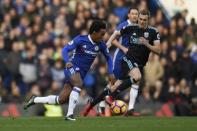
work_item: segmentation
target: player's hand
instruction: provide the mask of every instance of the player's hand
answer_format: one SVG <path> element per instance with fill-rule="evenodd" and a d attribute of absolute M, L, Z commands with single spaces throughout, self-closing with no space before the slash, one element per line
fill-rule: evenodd
<path fill-rule="evenodd" d="M 124 48 L 123 51 L 126 55 L 128 51 L 128 48 Z"/>
<path fill-rule="evenodd" d="M 145 44 L 144 45 L 149 43 L 149 41 L 143 37 L 140 37 L 139 39 L 139 43 L 141 44 Z"/>
<path fill-rule="evenodd" d="M 109 42 L 106 43 L 108 49 L 113 45 Z"/>
<path fill-rule="evenodd" d="M 66 64 L 66 68 L 70 68 L 74 65 L 70 62 L 67 62 Z"/>
<path fill-rule="evenodd" d="M 114 84 L 116 80 L 114 74 L 110 74 L 109 77 L 109 81 L 112 87 L 113 84 L 114 86 Z"/>

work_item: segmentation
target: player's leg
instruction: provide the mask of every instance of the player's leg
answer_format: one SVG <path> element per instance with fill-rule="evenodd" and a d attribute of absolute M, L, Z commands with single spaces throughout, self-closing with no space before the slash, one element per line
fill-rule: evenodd
<path fill-rule="evenodd" d="M 104 100 L 100 102 L 98 106 L 98 110 L 99 116 L 105 116 L 105 114 L 106 106 L 107 106 L 105 101 Z"/>
<path fill-rule="evenodd" d="M 24 105 L 24 109 L 26 109 L 33 105 L 38 103 L 47 104 L 64 104 L 65 102 L 68 98 L 68 96 L 70 92 L 71 88 L 70 84 L 66 83 L 64 86 L 64 88 L 61 92 L 59 96 L 55 95 L 51 95 L 43 97 L 38 97 L 33 95 L 28 102 Z"/>
<path fill-rule="evenodd" d="M 140 114 L 136 112 L 134 112 L 134 106 L 138 93 L 139 86 L 139 82 L 141 79 L 141 73 L 139 69 L 140 68 L 135 68 L 133 69 L 129 72 L 129 74 L 130 76 L 135 79 L 139 81 L 138 82 L 134 84 L 132 84 L 132 86 L 130 90 L 130 97 L 129 102 L 128 111 L 126 115 L 133 115 L 137 116 Z"/>
<path fill-rule="evenodd" d="M 67 101 L 72 90 L 72 88 L 71 84 L 67 83 L 64 84 L 64 89 L 60 92 L 58 102 L 60 103 L 58 104 L 63 104 L 67 102 L 65 101 Z"/>
<path fill-rule="evenodd" d="M 109 95 L 110 95 L 111 91 L 112 91 L 117 87 L 119 86 L 117 85 L 120 85 L 122 81 L 121 80 L 117 80 L 113 86 L 109 87 L 108 85 L 101 94 L 96 98 L 89 101 L 88 104 L 87 104 L 82 112 L 82 115 L 85 116 L 87 115 L 92 108 L 100 102 L 106 99 L 104 98 Z"/>
<path fill-rule="evenodd" d="M 53 95 L 46 96 L 44 97 L 40 97 L 32 96 L 24 106 L 24 109 L 28 109 L 31 106 L 37 103 L 50 104 L 64 104 L 70 93 L 71 87 L 70 82 L 70 78 L 72 75 L 70 71 L 66 69 L 64 70 L 66 85 L 65 83 L 64 88 L 61 92 L 59 96 Z"/>
<path fill-rule="evenodd" d="M 99 108 L 100 110 L 98 111 L 103 111 L 99 113 L 103 116 L 104 114 L 105 116 L 105 108 L 109 106 L 109 105 L 105 103 L 112 103 L 113 102 L 113 98 L 109 96 L 111 94 L 108 95 L 103 97 L 104 101 L 103 99 L 99 104 Z M 113 84 L 110 88 L 110 92 L 113 92 L 122 82 L 123 81 L 118 79 L 114 84 L 114 86 Z"/>
<path fill-rule="evenodd" d="M 100 102 L 106 99 L 104 98 L 109 95 L 121 82 L 121 80 L 117 80 L 114 85 L 113 84 L 110 88 L 109 86 L 105 87 L 103 91 L 97 98 L 93 99 L 90 101 L 88 103 L 83 110 L 82 113 L 83 116 L 86 116 L 93 107 Z M 119 79 L 121 78 L 121 72 L 122 74 L 121 67 L 121 60 L 115 55 L 113 63 L 114 63 L 113 72 L 116 78 Z M 110 99 L 110 97 L 107 99 L 105 100 L 109 100 L 109 101 L 113 99 Z"/>
<path fill-rule="evenodd" d="M 139 84 L 139 82 L 136 83 L 131 85 L 131 88 L 129 94 L 130 95 L 128 110 L 134 109 L 134 106 L 136 98 L 138 94 Z M 129 73 L 129 76 L 134 79 L 139 81 L 141 78 L 141 74 L 138 68 L 136 68 L 132 69 Z M 121 80 L 117 80 L 117 82 L 112 86 L 111 91 L 112 92 L 114 92 L 117 88 L 123 81 Z M 111 102 L 112 104 L 113 98 L 109 98 L 111 97 L 107 98 L 106 97 L 106 102 L 110 104 Z"/>
<path fill-rule="evenodd" d="M 72 120 L 76 120 L 73 118 L 74 110 L 78 102 L 79 95 L 82 87 L 82 83 L 83 84 L 81 76 L 79 72 L 75 72 L 71 77 L 70 81 L 73 86 L 73 88 L 70 94 L 69 99 L 68 111 L 66 117 L 66 119 Z"/>
<path fill-rule="evenodd" d="M 114 84 L 114 86 L 113 84 L 110 88 L 110 92 L 113 92 L 122 82 L 122 80 L 120 79 L 124 78 L 122 72 L 122 65 L 121 67 L 122 60 L 120 55 L 117 55 L 118 51 L 117 53 L 117 50 L 116 50 L 113 61 L 114 65 L 113 70 L 113 72 L 117 80 Z M 110 96 L 106 95 L 108 96 L 104 96 L 105 100 L 105 102 L 110 103 L 112 103 L 113 100 Z"/>
<path fill-rule="evenodd" d="M 89 112 L 95 105 L 104 100 L 105 96 L 109 95 L 110 93 L 110 89 L 107 85 L 106 89 L 105 87 L 104 90 L 97 98 L 89 100 L 82 112 L 83 117 L 84 116 L 87 116 Z"/>
<path fill-rule="evenodd" d="M 114 91 L 122 82 L 121 80 L 118 80 L 114 83 L 115 84 L 110 87 L 106 87 L 102 93 L 95 99 L 93 99 L 92 103 L 91 101 L 91 106 L 94 106 L 103 100 L 104 100 L 107 95 L 111 95 L 109 94 Z"/>
<path fill-rule="evenodd" d="M 112 98 L 111 93 L 115 91 L 120 84 L 122 84 L 123 81 L 122 80 L 118 80 L 113 84 L 115 85 L 111 86 L 110 90 L 110 94 L 108 94 L 108 95 L 103 98 L 105 98 L 105 102 L 110 105 L 113 101 L 113 96 Z"/>
<path fill-rule="evenodd" d="M 137 63 L 135 63 L 132 61 L 128 59 L 126 58 L 128 57 L 123 57 L 122 67 L 123 69 L 123 74 L 126 76 L 130 75 L 129 76 L 129 77 L 124 80 L 123 81 L 115 90 L 115 91 L 111 93 L 112 98 L 113 97 L 116 97 L 119 93 L 123 91 L 129 87 L 133 84 L 138 83 L 141 79 L 141 74 L 139 69 Z"/>

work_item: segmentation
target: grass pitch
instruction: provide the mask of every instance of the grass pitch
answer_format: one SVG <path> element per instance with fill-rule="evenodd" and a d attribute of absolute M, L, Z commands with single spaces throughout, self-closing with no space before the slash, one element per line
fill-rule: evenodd
<path fill-rule="evenodd" d="M 0 131 L 197 131 L 197 117 L 177 117 L 169 118 L 147 117 L 95 117 L 91 117 L 93 118 L 87 117 L 78 117 L 76 122 L 68 121 L 66 121 L 62 118 L 57 118 L 35 117 L 24 117 L 14 118 L 8 117 L 6 118 L 0 117 Z"/>

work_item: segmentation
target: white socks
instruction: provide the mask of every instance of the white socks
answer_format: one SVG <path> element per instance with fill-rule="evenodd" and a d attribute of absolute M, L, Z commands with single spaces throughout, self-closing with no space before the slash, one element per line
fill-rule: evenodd
<path fill-rule="evenodd" d="M 53 95 L 48 95 L 50 96 L 42 97 L 37 97 L 34 99 L 34 103 L 38 103 L 51 104 L 59 104 L 59 96 Z"/>
<path fill-rule="evenodd" d="M 80 88 L 76 87 L 74 87 L 70 94 L 69 99 L 68 111 L 67 116 L 72 115 L 76 106 L 76 105 L 78 102 L 79 94 L 81 90 Z M 34 99 L 34 103 L 38 103 L 49 104 L 59 104 L 59 96 L 51 95 L 44 97 L 37 97 Z"/>
<path fill-rule="evenodd" d="M 106 104 L 104 100 L 99 103 L 99 107 L 105 107 L 106 105 Z"/>
<path fill-rule="evenodd" d="M 128 110 L 133 109 L 134 109 L 134 105 L 136 100 L 137 94 L 138 96 L 138 91 L 139 85 L 135 84 L 133 84 L 131 89 L 130 90 L 130 97 Z"/>
<path fill-rule="evenodd" d="M 76 106 L 78 102 L 79 94 L 81 90 L 80 88 L 76 87 L 74 87 L 70 94 L 69 98 L 69 102 L 67 116 L 72 115 Z"/>

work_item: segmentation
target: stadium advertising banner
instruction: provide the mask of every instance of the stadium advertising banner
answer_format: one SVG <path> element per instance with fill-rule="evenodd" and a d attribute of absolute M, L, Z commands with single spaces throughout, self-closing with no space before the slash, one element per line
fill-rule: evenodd
<path fill-rule="evenodd" d="M 196 6 L 197 4 L 197 0 L 158 0 L 157 3 L 158 1 L 158 5 L 159 3 L 161 7 L 162 6 L 165 11 L 168 14 L 166 14 L 168 18 L 172 18 L 170 17 L 174 16 L 174 14 L 180 11 L 187 9 L 188 11 L 187 22 L 191 22 L 190 21 L 193 16 L 197 21 L 197 12 L 196 14 L 197 10 Z"/>

